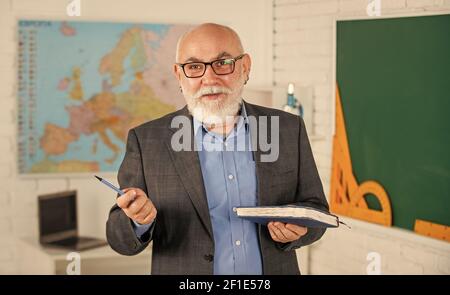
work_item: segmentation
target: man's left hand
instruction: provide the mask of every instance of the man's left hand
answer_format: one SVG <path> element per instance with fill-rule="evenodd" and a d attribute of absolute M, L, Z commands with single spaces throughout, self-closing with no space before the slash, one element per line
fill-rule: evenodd
<path fill-rule="evenodd" d="M 299 238 L 307 233 L 307 228 L 293 224 L 288 223 L 276 222 L 269 222 L 268 225 L 269 232 L 273 240 L 277 242 L 286 243 L 294 241 L 299 239 Z"/>

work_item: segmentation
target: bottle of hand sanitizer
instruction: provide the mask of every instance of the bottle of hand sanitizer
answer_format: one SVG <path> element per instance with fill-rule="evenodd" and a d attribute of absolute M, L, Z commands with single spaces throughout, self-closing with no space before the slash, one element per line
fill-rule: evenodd
<path fill-rule="evenodd" d="M 297 115 L 299 115 L 303 117 L 303 108 L 294 95 L 294 86 L 293 82 L 288 84 L 287 103 L 283 108 L 284 111 Z"/>

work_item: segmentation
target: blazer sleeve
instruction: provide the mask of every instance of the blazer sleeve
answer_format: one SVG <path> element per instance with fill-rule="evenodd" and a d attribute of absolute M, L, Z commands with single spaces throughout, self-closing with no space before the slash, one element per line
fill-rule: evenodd
<path fill-rule="evenodd" d="M 136 255 L 145 249 L 152 239 L 153 231 L 155 226 L 156 220 L 153 223 L 149 230 L 139 238 L 137 236 L 131 220 L 116 203 L 110 211 L 106 226 L 106 234 L 107 240 L 112 249 L 121 254 L 126 255 Z M 121 164 L 118 174 L 118 180 L 121 188 L 134 187 L 142 189 L 147 195 L 147 190 L 144 177 L 141 153 L 137 136 L 135 130 L 131 129 L 128 134 L 125 157 Z"/>
<path fill-rule="evenodd" d="M 298 185 L 296 195 L 297 204 L 299 205 L 313 207 L 324 211 L 329 212 L 329 206 L 324 193 L 323 188 L 313 156 L 303 119 L 299 116 L 299 164 Z M 320 239 L 325 232 L 327 228 L 308 228 L 308 232 L 297 240 L 289 243 L 277 243 L 278 247 L 285 251 L 293 250 L 311 244 Z"/>

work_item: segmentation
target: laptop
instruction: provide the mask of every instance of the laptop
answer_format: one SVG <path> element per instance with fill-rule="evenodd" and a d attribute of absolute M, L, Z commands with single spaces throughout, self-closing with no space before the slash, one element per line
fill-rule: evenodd
<path fill-rule="evenodd" d="M 77 211 L 77 190 L 72 190 L 38 196 L 39 237 L 41 245 L 60 247 L 78 251 L 107 245 L 106 241 L 101 239 L 89 237 L 83 237 L 78 235 Z"/>

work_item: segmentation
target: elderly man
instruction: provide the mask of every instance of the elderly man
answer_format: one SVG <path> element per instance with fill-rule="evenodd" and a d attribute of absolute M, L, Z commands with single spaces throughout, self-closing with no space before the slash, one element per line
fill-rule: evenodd
<path fill-rule="evenodd" d="M 130 130 L 125 157 L 119 171 L 118 178 L 120 185 L 126 193 L 118 198 L 117 202 L 111 210 L 107 224 L 107 238 L 112 248 L 123 255 L 132 255 L 140 252 L 153 240 L 152 274 L 300 274 L 294 250 L 318 240 L 326 230 L 270 221 L 266 227 L 238 218 L 233 211 L 237 206 L 298 204 L 328 211 L 328 207 L 312 154 L 302 118 L 287 113 L 246 103 L 241 97 L 242 91 L 250 75 L 251 61 L 249 54 L 245 53 L 238 35 L 230 28 L 215 24 L 202 24 L 182 36 L 178 42 L 174 72 L 187 103 L 183 109 Z M 254 143 L 258 128 L 266 128 L 279 149 L 274 160 L 262 160 L 263 152 L 259 144 L 245 144 L 237 149 L 235 143 Z M 187 118 L 189 128 L 187 142 L 192 142 L 192 149 L 174 149 L 174 136 L 179 130 L 173 122 L 178 117 Z M 270 117 L 275 119 L 281 128 L 272 128 Z M 261 124 L 261 117 L 270 118 Z"/>

